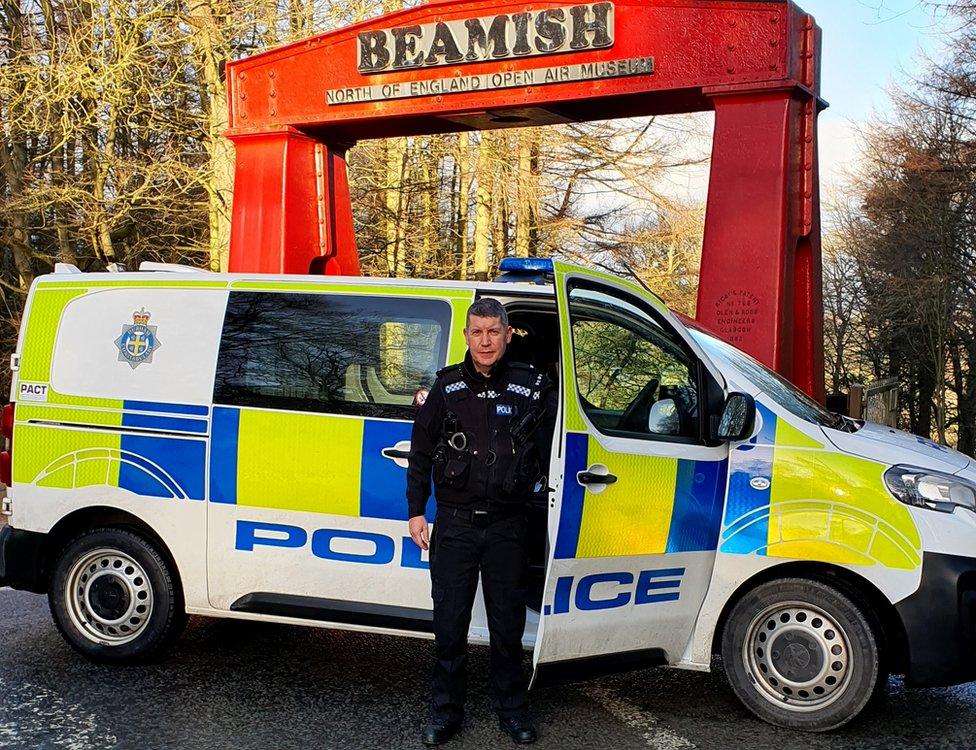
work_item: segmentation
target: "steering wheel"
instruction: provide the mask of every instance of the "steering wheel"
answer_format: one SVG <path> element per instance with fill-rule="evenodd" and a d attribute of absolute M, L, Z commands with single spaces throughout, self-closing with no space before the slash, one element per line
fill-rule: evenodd
<path fill-rule="evenodd" d="M 641 390 L 634 399 L 627 407 L 622 414 L 618 425 L 619 429 L 638 431 L 646 431 L 646 425 L 650 408 L 656 400 L 655 396 L 659 383 L 658 379 L 652 378 Z"/>

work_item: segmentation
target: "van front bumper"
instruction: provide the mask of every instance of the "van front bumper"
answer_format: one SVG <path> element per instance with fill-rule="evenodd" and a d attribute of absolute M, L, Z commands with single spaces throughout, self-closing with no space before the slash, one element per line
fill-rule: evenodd
<path fill-rule="evenodd" d="M 976 558 L 925 552 L 923 556 L 921 583 L 916 592 L 895 606 L 903 624 L 907 639 L 906 684 L 920 687 L 947 686 L 976 680 Z"/>
<path fill-rule="evenodd" d="M 45 534 L 14 529 L 7 524 L 0 528 L 0 587 L 9 586 L 15 589 L 45 594 L 47 589 L 43 566 L 44 545 L 47 538 Z"/>

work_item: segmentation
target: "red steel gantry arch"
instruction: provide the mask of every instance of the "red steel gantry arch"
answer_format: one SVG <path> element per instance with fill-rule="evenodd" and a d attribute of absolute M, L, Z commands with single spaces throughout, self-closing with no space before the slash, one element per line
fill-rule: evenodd
<path fill-rule="evenodd" d="M 823 104 L 819 97 L 820 31 L 812 17 L 787 0 L 620 0 L 592 3 L 435 0 L 228 64 L 229 132 L 237 153 L 230 258 L 231 272 L 308 273 L 313 261 L 329 274 L 359 275 L 359 267 L 345 163 L 347 149 L 364 139 L 713 110 L 715 122 L 697 317 L 702 324 L 769 365 L 822 401 L 824 392 L 819 190 L 816 121 Z"/>

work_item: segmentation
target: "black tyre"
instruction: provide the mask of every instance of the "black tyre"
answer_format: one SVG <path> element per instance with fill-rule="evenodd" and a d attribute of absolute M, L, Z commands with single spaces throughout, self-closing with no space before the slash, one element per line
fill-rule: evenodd
<path fill-rule="evenodd" d="M 58 629 L 70 645 L 85 656 L 98 662 L 119 663 L 143 661 L 156 655 L 178 637 L 186 623 L 183 600 L 172 566 L 154 544 L 130 530 L 106 528 L 92 530 L 80 535 L 64 548 L 56 562 L 49 595 L 50 608 Z"/>
<path fill-rule="evenodd" d="M 816 732 L 835 730 L 854 719 L 885 684 L 878 638 L 869 612 L 845 594 L 822 582 L 803 579 L 783 579 L 758 586 L 737 601 L 726 622 L 722 639 L 722 654 L 726 672 L 736 696 L 759 718 L 781 727 Z"/>

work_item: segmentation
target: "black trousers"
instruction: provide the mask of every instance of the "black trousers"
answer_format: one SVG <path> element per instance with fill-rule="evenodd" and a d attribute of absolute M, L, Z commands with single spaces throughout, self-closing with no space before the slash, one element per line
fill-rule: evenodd
<path fill-rule="evenodd" d="M 467 637 L 480 571 L 490 636 L 490 671 L 495 710 L 500 717 L 521 716 L 527 709 L 527 683 L 522 666 L 523 649 L 521 641 L 525 625 L 525 555 L 527 523 L 524 515 L 509 516 L 483 524 L 460 512 L 455 516 L 450 509 L 438 510 L 433 530 L 429 557 L 432 581 L 433 619 L 436 658 L 433 673 L 432 719 L 436 721 L 460 721 L 463 717 L 466 689 Z"/>

